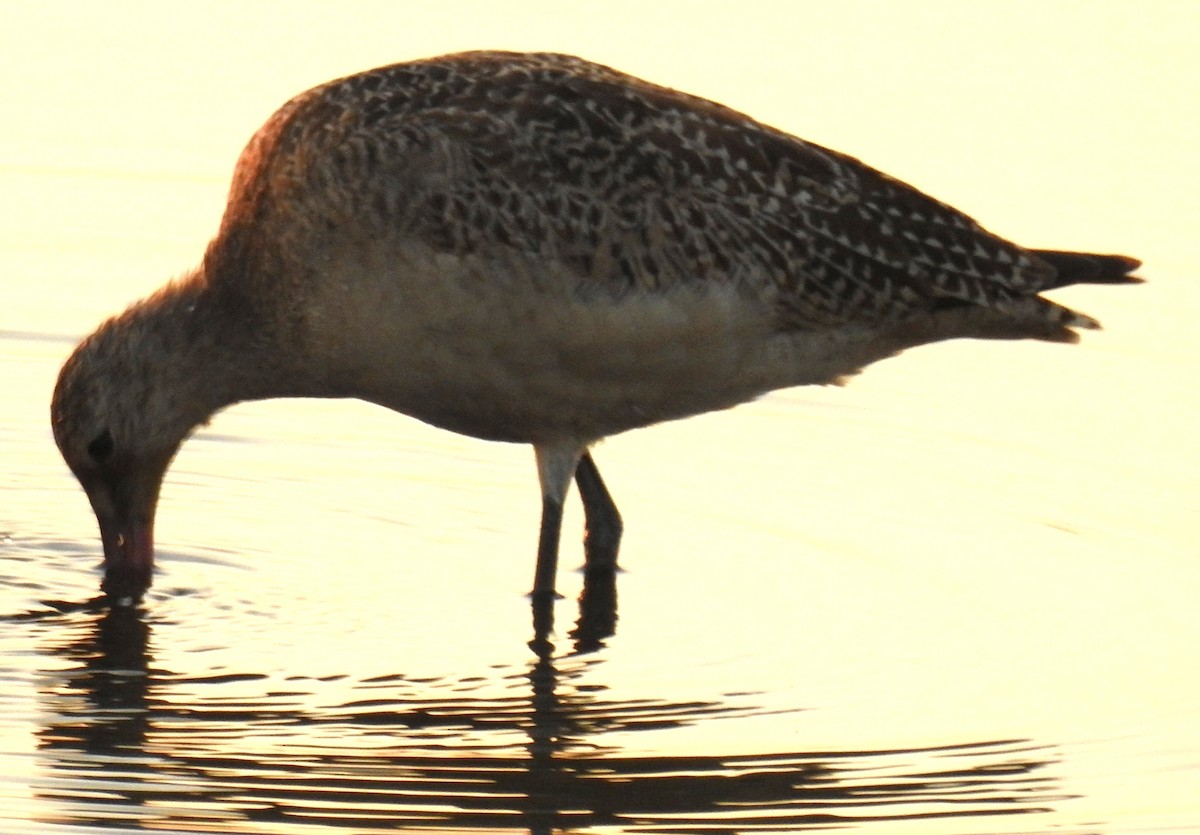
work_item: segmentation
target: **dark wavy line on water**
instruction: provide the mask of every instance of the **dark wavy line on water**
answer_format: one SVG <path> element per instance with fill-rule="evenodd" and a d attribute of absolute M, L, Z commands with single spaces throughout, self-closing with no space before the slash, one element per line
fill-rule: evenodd
<path fill-rule="evenodd" d="M 361 696 L 323 704 L 321 680 L 300 675 L 262 684 L 262 697 L 221 690 L 258 681 L 264 676 L 232 673 L 195 679 L 155 668 L 145 649 L 149 627 L 134 609 L 98 614 L 82 606 L 69 629 L 41 630 L 44 649 L 66 663 L 67 670 L 39 682 L 38 760 L 43 778 L 34 785 L 35 807 L 43 823 L 253 833 L 269 823 L 274 833 L 320 825 L 358 833 L 402 829 L 547 833 L 613 827 L 629 832 L 688 834 L 837 827 L 887 821 L 1046 813 L 1064 798 L 1054 770 L 1056 750 L 1028 740 L 970 740 L 938 747 L 799 750 L 730 754 L 629 754 L 629 734 L 652 730 L 651 742 L 661 746 L 664 732 L 690 725 L 764 715 L 751 694 L 717 700 L 615 699 L 596 680 L 597 656 L 549 659 L 456 680 L 388 675 L 350 684 Z"/>
<path fill-rule="evenodd" d="M 36 788 L 41 797 L 73 809 L 59 822 L 90 823 L 120 819 L 123 806 L 133 821 L 152 809 L 159 825 L 184 826 L 187 822 L 324 824 L 364 831 L 377 827 L 420 826 L 450 830 L 481 829 L 535 832 L 619 825 L 626 831 L 700 833 L 719 827 L 742 831 L 877 821 L 1048 812 L 1058 799 L 1055 779 L 1040 773 L 1048 763 L 1043 753 L 1019 741 L 885 752 L 800 752 L 722 757 L 516 756 L 471 756 L 429 749 L 413 753 L 313 754 L 280 758 L 166 756 L 156 743 L 157 764 L 89 769 L 83 761 L 50 758 L 54 784 Z M 969 757 L 973 762 L 930 769 L 931 762 L 948 756 Z M 62 748 L 63 738 L 45 740 L 49 749 Z M 100 801 L 92 783 L 103 787 L 109 797 Z"/>

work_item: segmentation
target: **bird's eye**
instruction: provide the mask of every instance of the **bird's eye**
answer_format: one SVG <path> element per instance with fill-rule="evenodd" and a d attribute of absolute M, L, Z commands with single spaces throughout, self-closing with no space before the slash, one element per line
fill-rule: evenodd
<path fill-rule="evenodd" d="M 93 439 L 87 446 L 87 452 L 93 460 L 99 463 L 107 459 L 113 451 L 114 447 L 114 442 L 110 431 L 106 429 Z"/>

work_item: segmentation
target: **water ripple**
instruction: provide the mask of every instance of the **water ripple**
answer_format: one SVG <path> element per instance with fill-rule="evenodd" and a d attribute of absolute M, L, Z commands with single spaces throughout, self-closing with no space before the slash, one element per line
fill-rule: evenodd
<path fill-rule="evenodd" d="M 821 750 L 725 755 L 634 754 L 614 740 L 651 730 L 651 739 L 690 724 L 763 714 L 752 694 L 720 701 L 612 698 L 604 686 L 585 682 L 600 656 L 552 658 L 462 678 L 412 678 L 398 673 L 356 681 L 347 677 L 290 675 L 286 681 L 248 672 L 188 677 L 156 668 L 146 648 L 150 627 L 139 610 L 92 611 L 84 607 L 41 635 L 45 651 L 61 661 L 59 671 L 43 674 L 35 686 L 43 719 L 36 735 L 41 775 L 32 785 L 43 822 L 87 826 L 122 825 L 192 831 L 252 832 L 267 824 L 297 833 L 314 824 L 370 833 L 402 826 L 454 831 L 573 831 L 616 826 L 628 832 L 681 833 L 776 830 L 875 821 L 1043 812 L 1062 797 L 1053 769 L 1055 751 L 1024 740 L 981 740 L 925 748 Z"/>

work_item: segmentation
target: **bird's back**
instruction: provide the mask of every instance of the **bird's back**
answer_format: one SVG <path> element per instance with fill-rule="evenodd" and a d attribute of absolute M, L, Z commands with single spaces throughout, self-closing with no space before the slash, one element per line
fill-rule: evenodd
<path fill-rule="evenodd" d="M 967 216 L 851 158 L 784 134 L 720 105 L 658 86 L 567 55 L 480 52 L 394 65 L 328 83 L 291 100 L 255 136 L 239 164 L 224 229 L 227 237 L 252 224 L 271 224 L 273 241 L 298 251 L 351 229 L 413 238 L 453 254 L 508 250 L 562 265 L 577 276 L 581 289 L 616 293 L 651 291 L 688 282 L 725 282 L 768 304 L 781 327 L 806 329 L 889 322 L 953 299 L 984 306 L 1005 304 L 1054 284 L 1055 270 L 1036 256 L 986 232 Z"/>

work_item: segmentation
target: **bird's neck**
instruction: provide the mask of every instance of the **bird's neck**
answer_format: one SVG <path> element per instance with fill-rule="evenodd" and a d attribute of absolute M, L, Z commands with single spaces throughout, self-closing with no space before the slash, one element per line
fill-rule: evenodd
<path fill-rule="evenodd" d="M 162 385 L 173 391 L 192 426 L 203 424 L 217 411 L 240 402 L 290 396 L 305 396 L 309 387 L 298 352 L 280 344 L 289 338 L 275 325 L 262 319 L 251 306 L 211 288 L 201 270 L 166 286 L 135 306 L 127 314 L 145 334 L 144 341 L 154 343 L 148 355 L 158 366 L 147 371 L 162 380 Z"/>

